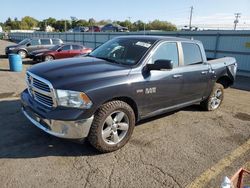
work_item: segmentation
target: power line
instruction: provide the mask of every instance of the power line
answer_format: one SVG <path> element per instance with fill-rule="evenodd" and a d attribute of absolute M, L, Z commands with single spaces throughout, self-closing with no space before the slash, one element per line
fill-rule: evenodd
<path fill-rule="evenodd" d="M 241 13 L 235 13 L 234 27 L 234 30 L 236 30 L 237 25 L 239 22 L 239 18 L 241 17 Z"/>
<path fill-rule="evenodd" d="M 193 9 L 193 5 L 192 7 L 191 5 L 190 10 L 191 8 L 190 13 L 189 26 L 190 31 L 192 27 L 192 23 Z"/>

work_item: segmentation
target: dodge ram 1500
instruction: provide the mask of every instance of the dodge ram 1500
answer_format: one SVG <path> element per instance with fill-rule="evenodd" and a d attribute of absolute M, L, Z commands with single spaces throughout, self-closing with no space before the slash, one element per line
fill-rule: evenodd
<path fill-rule="evenodd" d="M 136 122 L 146 118 L 185 107 L 199 102 L 205 110 L 210 111 L 217 109 L 222 103 L 224 96 L 224 89 L 233 84 L 236 75 L 237 65 L 235 58 L 227 57 L 208 61 L 206 57 L 202 43 L 198 41 L 180 38 L 155 36 L 125 36 L 110 40 L 97 48 L 85 57 L 53 61 L 53 63 L 43 63 L 32 66 L 27 72 L 26 80 L 28 88 L 21 94 L 22 112 L 32 123 L 47 133 L 58 137 L 77 140 L 87 138 L 94 147 L 102 152 L 109 152 L 119 149 L 127 143 L 131 136 Z"/>

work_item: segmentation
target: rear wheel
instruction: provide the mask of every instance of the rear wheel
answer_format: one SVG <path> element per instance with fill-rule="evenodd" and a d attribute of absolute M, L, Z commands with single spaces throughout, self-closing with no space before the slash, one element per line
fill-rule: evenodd
<path fill-rule="evenodd" d="M 201 106 L 206 110 L 208 111 L 212 111 L 218 109 L 222 103 L 224 98 L 224 89 L 223 85 L 219 84 L 220 83 L 215 83 L 214 87 L 209 97 L 205 100 L 201 102 Z"/>
<path fill-rule="evenodd" d="M 122 101 L 113 101 L 106 103 L 99 108 L 96 113 L 94 119 L 93 124 L 92 124 L 88 138 L 89 142 L 98 150 L 102 152 L 111 152 L 121 148 L 127 143 L 131 136 L 135 125 L 135 117 L 133 109 L 126 103 Z"/>
<path fill-rule="evenodd" d="M 18 53 L 18 55 L 20 55 L 22 59 L 26 58 L 27 56 L 27 52 L 23 50 L 19 50 Z"/>
<path fill-rule="evenodd" d="M 54 57 L 50 55 L 46 55 L 44 58 L 44 61 L 50 61 L 54 60 Z"/>

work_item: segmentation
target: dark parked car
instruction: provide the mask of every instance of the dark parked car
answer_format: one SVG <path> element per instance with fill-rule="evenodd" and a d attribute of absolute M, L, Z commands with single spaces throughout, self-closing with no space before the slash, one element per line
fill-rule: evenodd
<path fill-rule="evenodd" d="M 52 63 L 44 63 L 33 66 L 27 72 L 27 89 L 21 94 L 22 110 L 27 118 L 35 125 L 44 131 L 52 135 L 63 138 L 81 140 L 86 137 L 93 146 L 104 153 L 119 149 L 127 143 L 131 136 L 136 122 L 143 119 L 198 103 L 207 111 L 212 111 L 218 109 L 224 98 L 224 89 L 233 84 L 236 76 L 237 64 L 235 58 L 226 57 L 209 61 L 207 60 L 203 46 L 201 42 L 187 39 L 167 37 L 149 36 L 127 36 L 113 39 L 100 46 L 92 52 L 87 57 L 59 60 Z"/>
<path fill-rule="evenodd" d="M 88 32 L 89 28 L 88 27 L 84 27 L 80 26 L 79 27 L 75 27 L 73 30 L 73 32 Z"/>
<path fill-rule="evenodd" d="M 104 26 L 103 26 L 101 30 L 103 32 L 127 32 L 128 30 L 128 28 L 127 27 L 123 27 L 117 24 L 108 24 Z"/>
<path fill-rule="evenodd" d="M 30 39 L 25 39 L 20 42 L 16 45 L 13 45 L 6 47 L 5 51 L 6 55 L 10 54 L 11 53 L 15 53 L 19 54 L 22 58 L 24 58 L 28 57 L 31 52 L 37 50 L 44 49 L 48 49 L 56 45 L 61 44 L 64 42 L 60 39 L 54 38 L 32 38 Z"/>
<path fill-rule="evenodd" d="M 93 50 L 90 48 L 88 48 L 78 44 L 60 44 L 62 45 L 57 45 L 49 49 L 37 50 L 30 53 L 30 58 L 31 58 L 35 61 L 50 61 L 55 59 L 68 58 L 84 54 L 90 53 Z"/>
<path fill-rule="evenodd" d="M 93 26 L 89 27 L 88 33 L 89 32 L 101 32 L 101 27 L 97 26 Z"/>

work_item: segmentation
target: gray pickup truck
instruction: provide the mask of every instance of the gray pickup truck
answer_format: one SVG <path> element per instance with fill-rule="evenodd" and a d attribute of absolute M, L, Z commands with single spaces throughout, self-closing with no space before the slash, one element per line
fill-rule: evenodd
<path fill-rule="evenodd" d="M 185 107 L 199 102 L 205 110 L 210 111 L 217 109 L 222 103 L 224 96 L 224 89 L 232 85 L 235 79 L 237 64 L 235 58 L 227 57 L 208 61 L 201 42 L 187 39 L 155 36 L 126 36 L 113 39 L 103 44 L 85 57 L 60 60 L 34 65 L 28 70 L 26 79 L 28 87 L 21 95 L 22 110 L 26 117 L 35 125 L 47 133 L 58 137 L 76 140 L 82 140 L 87 137 L 90 143 L 101 152 L 109 152 L 119 149 L 127 143 L 131 136 L 136 122 L 146 118 Z"/>

